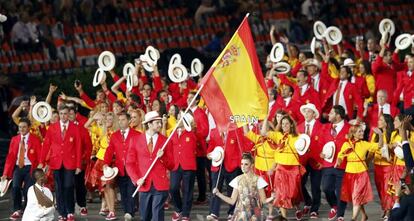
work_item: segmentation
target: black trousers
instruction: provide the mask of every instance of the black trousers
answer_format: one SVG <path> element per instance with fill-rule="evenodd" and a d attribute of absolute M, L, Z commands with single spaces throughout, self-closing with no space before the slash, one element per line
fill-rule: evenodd
<path fill-rule="evenodd" d="M 195 175 L 195 171 L 189 170 L 183 170 L 180 165 L 176 171 L 171 171 L 170 184 L 170 192 L 174 205 L 176 208 L 175 212 L 182 213 L 182 217 L 190 217 L 190 213 L 192 206 L 193 193 L 194 187 Z M 180 193 L 182 189 L 182 198 Z"/>
<path fill-rule="evenodd" d="M 306 171 L 307 171 L 302 177 L 301 185 L 305 203 L 306 206 L 311 206 L 310 212 L 318 212 L 321 202 L 321 186 L 322 174 L 321 170 L 316 170 L 314 169 L 309 165 L 306 166 Z M 308 179 L 308 177 L 310 177 L 311 187 L 311 192 L 312 196 L 311 197 L 306 188 L 306 184 Z"/>
<path fill-rule="evenodd" d="M 62 166 L 60 169 L 56 170 L 53 171 L 54 175 L 55 183 L 55 191 L 56 195 L 57 209 L 60 215 L 65 217 L 69 214 L 74 214 L 75 203 L 74 200 L 74 190 L 75 170 L 70 170 L 66 169 Z"/>
<path fill-rule="evenodd" d="M 135 205 L 136 199 L 132 197 L 132 195 L 135 191 L 135 187 L 131 180 L 129 176 L 118 176 L 117 181 L 121 196 L 121 202 L 124 212 L 124 213 L 128 213 L 132 216 L 134 216 L 135 212 Z"/>
<path fill-rule="evenodd" d="M 12 187 L 13 207 L 13 211 L 23 210 L 25 207 L 22 202 L 22 198 L 24 197 L 25 201 L 25 205 L 27 202 L 27 193 L 28 189 L 34 182 L 30 173 L 31 167 L 30 165 L 26 166 L 22 167 L 24 168 L 18 168 L 20 167 L 16 166 L 13 172 Z M 24 184 L 23 189 L 22 186 L 23 182 Z"/>
<path fill-rule="evenodd" d="M 87 190 L 85 186 L 85 178 L 84 180 L 85 175 L 85 171 L 81 171 L 79 174 L 75 175 L 75 185 L 76 203 L 77 203 L 79 207 L 86 207 L 86 198 Z"/>

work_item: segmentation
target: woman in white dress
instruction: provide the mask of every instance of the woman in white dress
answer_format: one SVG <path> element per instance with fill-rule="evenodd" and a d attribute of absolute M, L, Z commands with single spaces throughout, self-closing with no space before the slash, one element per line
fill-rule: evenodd
<path fill-rule="evenodd" d="M 244 153 L 242 157 L 241 163 L 241 167 L 243 174 L 238 176 L 231 181 L 229 185 L 233 188 L 233 191 L 231 197 L 226 196 L 220 193 L 218 189 L 214 187 L 213 194 L 217 195 L 220 199 L 227 203 L 232 205 L 236 204 L 235 210 L 232 219 L 234 221 L 253 221 L 262 219 L 262 204 L 271 202 L 274 196 L 267 198 L 266 197 L 264 188 L 268 185 L 265 180 L 261 177 L 256 175 L 253 170 L 254 164 L 254 159 L 250 153 Z"/>
<path fill-rule="evenodd" d="M 43 185 L 47 182 L 44 171 L 41 169 L 35 169 L 33 172 L 33 176 L 36 182 L 35 184 L 31 186 L 28 190 L 27 197 L 27 205 L 23 215 L 22 221 L 54 221 L 54 216 L 55 210 L 53 196 L 50 190 Z"/>

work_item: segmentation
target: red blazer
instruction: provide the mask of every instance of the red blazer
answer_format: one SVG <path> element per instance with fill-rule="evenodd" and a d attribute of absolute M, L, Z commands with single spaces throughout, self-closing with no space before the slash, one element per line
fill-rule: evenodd
<path fill-rule="evenodd" d="M 389 96 L 393 95 L 394 91 L 396 88 L 396 71 L 393 65 L 388 65 L 383 62 L 383 58 L 379 56 L 378 56 L 372 64 L 371 63 L 372 68 L 372 72 L 375 78 L 375 87 L 376 91 L 383 89 L 386 90 Z"/>
<path fill-rule="evenodd" d="M 82 124 L 77 121 L 74 123 L 78 126 L 81 139 L 81 152 L 82 156 L 81 169 L 84 170 L 85 170 L 90 160 L 90 158 L 92 150 L 92 143 L 91 138 L 89 132 Z"/>
<path fill-rule="evenodd" d="M 206 154 L 207 146 L 206 139 L 209 133 L 209 125 L 207 116 L 203 109 L 197 107 L 193 114 L 196 125 L 195 134 L 196 132 L 197 142 L 197 157 L 205 157 L 207 153 Z"/>
<path fill-rule="evenodd" d="M 9 178 L 12 178 L 13 172 L 17 162 L 18 158 L 20 141 L 21 141 L 21 135 L 17 135 L 13 137 L 12 138 L 9 147 L 9 151 L 7 156 L 6 159 L 3 174 Z M 36 169 L 39 162 L 40 153 L 41 149 L 41 144 L 40 140 L 36 135 L 29 133 L 28 134 L 27 146 L 28 150 L 27 155 L 32 165 L 31 168 L 31 173 L 35 167 Z"/>
<path fill-rule="evenodd" d="M 378 123 L 378 118 L 379 108 L 377 103 L 370 107 L 369 107 L 367 112 L 366 121 L 368 124 L 370 128 L 377 127 Z M 396 115 L 399 114 L 399 109 L 390 104 L 390 109 L 391 115 L 394 119 Z"/>
<path fill-rule="evenodd" d="M 110 139 L 109 144 L 105 152 L 104 160 L 105 164 L 110 165 L 114 162 L 114 165 L 118 168 L 119 174 L 119 176 L 125 176 L 127 175 L 125 170 L 126 160 L 129 150 L 130 149 L 132 144 L 131 141 L 134 137 L 136 137 L 140 135 L 140 133 L 131 128 L 130 127 L 127 137 L 125 141 L 124 142 L 120 131 L 121 130 L 118 130 L 111 135 Z"/>
<path fill-rule="evenodd" d="M 272 121 L 273 121 L 274 118 L 278 109 L 281 109 L 285 111 L 290 115 L 291 115 L 294 120 L 298 123 L 304 122 L 303 121 L 304 119 L 302 114 L 300 113 L 300 109 L 301 103 L 298 101 L 292 98 L 288 105 L 286 106 L 284 99 L 281 97 L 277 97 L 276 101 L 272 107 L 272 108 L 270 111 L 268 119 Z"/>
<path fill-rule="evenodd" d="M 179 138 L 178 134 L 178 130 L 174 133 L 171 139 L 171 143 L 173 147 L 174 157 L 174 166 L 173 171 L 177 170 L 180 165 L 183 170 L 196 170 L 196 159 L 197 141 L 197 137 L 193 131 L 189 132 L 185 130 L 183 130 Z"/>
<path fill-rule="evenodd" d="M 50 125 L 46 134 L 43 144 L 40 163 L 44 164 L 48 159 L 48 164 L 51 170 L 56 170 L 60 169 L 63 165 L 65 169 L 69 170 L 73 170 L 77 168 L 81 168 L 82 153 L 81 152 L 81 137 L 78 126 L 71 122 L 68 123 L 68 127 L 64 137 L 62 140 L 60 121 Z"/>
<path fill-rule="evenodd" d="M 321 70 L 319 74 L 319 83 L 317 92 L 319 93 L 319 99 L 321 103 L 322 108 L 323 106 L 323 101 L 324 101 L 326 96 L 327 96 L 328 89 L 331 84 L 331 81 L 332 79 L 329 74 L 329 67 L 328 63 L 322 62 L 321 65 Z M 309 78 L 311 82 L 311 77 L 309 77 Z"/>
<path fill-rule="evenodd" d="M 363 119 L 363 102 L 361 96 L 358 92 L 357 86 L 349 81 L 348 81 L 345 87 L 343 94 L 345 101 L 347 112 L 349 119 L 352 119 L 353 117 L 354 106 L 357 105 L 358 107 L 357 112 L 357 116 L 361 119 Z M 328 103 L 328 99 L 335 95 L 335 93 L 337 90 L 339 86 L 339 79 L 335 79 L 332 83 L 328 91 L 326 98 L 326 100 L 324 100 L 323 105 L 331 105 L 329 104 Z"/>
<path fill-rule="evenodd" d="M 131 146 L 127 157 L 126 168 L 129 175 L 133 183 L 136 184 L 139 178 L 143 177 L 152 163 L 155 158 L 158 151 L 163 146 L 167 139 L 164 135 L 158 134 L 158 138 L 156 142 L 152 154 L 148 150 L 145 132 L 137 136 L 136 136 L 130 140 Z M 147 192 L 151 189 L 151 184 L 154 185 L 155 189 L 159 191 L 165 191 L 169 190 L 169 179 L 167 174 L 167 170 L 173 169 L 174 165 L 173 147 L 172 147 L 170 142 L 164 149 L 164 154 L 161 158 L 157 160 L 154 166 L 148 175 L 144 183 L 139 190 L 141 192 Z"/>
<path fill-rule="evenodd" d="M 336 164 L 337 158 L 337 156 L 340 151 L 342 147 L 343 143 L 347 141 L 347 136 L 350 126 L 347 122 L 344 122 L 344 125 L 340 132 L 338 133 L 336 137 L 332 136 L 331 133 L 332 123 L 326 124 L 324 126 L 323 135 L 324 139 L 322 144 L 322 148 L 325 143 L 330 141 L 334 141 L 335 145 L 335 154 L 332 163 L 326 162 L 328 161 L 323 160 L 323 168 L 327 168 L 332 167 Z M 341 169 L 345 169 L 346 165 L 346 161 L 344 160 L 338 168 Z"/>
<path fill-rule="evenodd" d="M 397 75 L 397 88 L 394 93 L 393 96 L 393 105 L 397 105 L 397 104 L 400 100 L 400 95 L 403 91 L 403 97 L 404 109 L 408 108 L 412 105 L 414 97 L 414 71 L 411 76 L 410 78 L 407 74 L 407 70 L 402 72 L 398 72 Z"/>
<path fill-rule="evenodd" d="M 302 165 L 307 165 L 309 162 L 309 164 L 313 169 L 320 170 L 323 164 L 323 160 L 320 156 L 324 143 L 322 143 L 324 139 L 323 138 L 324 135 L 323 130 L 323 125 L 316 119 L 315 123 L 313 127 L 312 132 L 310 136 L 311 140 L 310 146 L 308 152 L 302 156 L 300 156 L 300 160 Z M 302 122 L 297 128 L 300 133 L 305 133 L 306 122 Z"/>
<path fill-rule="evenodd" d="M 311 84 L 308 84 L 308 87 L 303 95 L 301 95 L 301 89 L 298 85 L 293 83 L 287 79 L 288 78 L 284 75 L 280 75 L 280 79 L 282 84 L 286 84 L 289 85 L 294 88 L 294 93 L 292 97 L 294 100 L 299 101 L 300 105 L 304 105 L 305 104 L 310 103 L 314 104 L 319 111 L 321 110 L 321 104 L 319 98 L 319 93 L 313 88 Z"/>
<path fill-rule="evenodd" d="M 253 146 L 253 144 L 244 136 L 243 129 L 239 128 L 235 130 L 229 131 L 228 134 L 227 141 L 225 145 L 224 144 L 222 137 L 221 137 L 217 128 L 210 131 L 210 137 L 209 146 L 207 152 L 209 153 L 213 151 L 216 146 L 222 146 L 224 150 L 224 158 L 223 165 L 227 172 L 232 172 L 236 170 L 236 169 L 240 167 L 242 152 L 250 152 Z M 211 166 L 211 171 L 216 172 L 219 170 L 219 167 L 215 167 Z"/>
<path fill-rule="evenodd" d="M 359 76 L 354 76 L 355 81 L 354 83 L 358 91 L 359 96 L 361 96 L 361 99 L 369 98 L 370 97 L 370 93 L 367 85 L 365 77 Z"/>

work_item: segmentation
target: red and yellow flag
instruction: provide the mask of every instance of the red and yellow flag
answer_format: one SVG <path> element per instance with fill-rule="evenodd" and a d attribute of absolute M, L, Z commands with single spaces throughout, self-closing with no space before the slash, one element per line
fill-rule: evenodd
<path fill-rule="evenodd" d="M 236 124 L 239 127 L 251 122 L 264 119 L 268 111 L 268 97 L 264 79 L 258 59 L 254 43 L 248 21 L 246 16 L 237 30 L 231 39 L 202 80 L 201 84 L 204 85 L 200 93 L 215 121 L 217 126 L 220 131 L 226 131 Z"/>

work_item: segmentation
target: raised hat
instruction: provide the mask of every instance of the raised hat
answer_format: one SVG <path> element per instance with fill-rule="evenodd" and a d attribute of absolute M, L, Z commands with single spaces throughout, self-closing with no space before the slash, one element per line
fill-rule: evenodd
<path fill-rule="evenodd" d="M 108 71 L 112 70 L 115 66 L 115 57 L 113 53 L 109 51 L 105 51 L 101 53 L 98 58 L 98 64 L 99 68 L 103 70 L 104 71 Z"/>
<path fill-rule="evenodd" d="M 41 101 L 39 102 L 37 102 L 33 107 L 32 111 L 32 115 L 35 120 L 39 122 L 44 123 L 50 120 L 52 116 L 52 110 L 51 106 L 47 102 Z"/>

